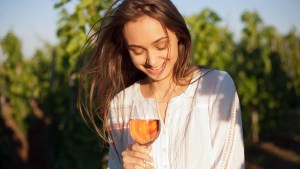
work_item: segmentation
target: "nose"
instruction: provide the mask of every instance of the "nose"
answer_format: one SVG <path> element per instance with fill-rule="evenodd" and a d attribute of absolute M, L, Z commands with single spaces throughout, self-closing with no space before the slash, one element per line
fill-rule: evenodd
<path fill-rule="evenodd" d="M 158 61 L 159 63 L 159 58 L 156 52 L 152 51 L 148 51 L 147 53 L 147 57 L 146 64 L 151 67 L 155 67 L 159 64 Z"/>

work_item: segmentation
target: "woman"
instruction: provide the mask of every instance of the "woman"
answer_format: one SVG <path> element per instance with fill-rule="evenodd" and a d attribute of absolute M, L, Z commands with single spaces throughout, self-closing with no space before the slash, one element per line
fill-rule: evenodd
<path fill-rule="evenodd" d="M 241 117 L 238 98 L 234 84 L 230 76 L 225 72 L 211 69 L 199 68 L 190 64 L 191 58 L 191 38 L 186 23 L 172 2 L 168 0 L 124 0 L 115 2 L 107 12 L 101 23 L 100 30 L 95 34 L 96 38 L 94 52 L 82 69 L 80 94 L 84 97 L 79 97 L 80 110 L 83 117 L 87 116 L 98 133 L 110 143 L 108 167 L 113 169 L 118 168 L 189 168 L 201 169 L 216 168 L 244 168 L 244 154 Z M 128 131 L 129 116 L 133 100 L 155 99 L 158 104 L 161 122 L 161 131 L 157 139 L 149 146 L 141 146 L 133 142 Z M 99 128 L 96 123 L 98 117 L 102 120 L 103 128 Z M 97 98 L 97 110 L 93 109 L 95 102 L 93 98 Z"/>

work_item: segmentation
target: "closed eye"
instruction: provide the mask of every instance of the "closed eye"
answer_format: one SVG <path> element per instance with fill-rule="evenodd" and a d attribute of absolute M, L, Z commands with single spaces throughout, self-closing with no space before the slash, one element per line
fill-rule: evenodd
<path fill-rule="evenodd" d="M 167 47 L 167 45 L 166 45 L 162 47 L 155 47 L 159 50 L 165 50 Z"/>
<path fill-rule="evenodd" d="M 166 40 L 164 41 L 162 41 L 158 43 L 154 46 L 156 46 L 156 49 L 161 50 L 165 50 L 166 49 L 168 45 L 168 41 Z"/>
<path fill-rule="evenodd" d="M 144 49 L 140 48 L 131 48 L 128 50 L 132 51 L 135 55 L 141 55 L 144 51 Z"/>

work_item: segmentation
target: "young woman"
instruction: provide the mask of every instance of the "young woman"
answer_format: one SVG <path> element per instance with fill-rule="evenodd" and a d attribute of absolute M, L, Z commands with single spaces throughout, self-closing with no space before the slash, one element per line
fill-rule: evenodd
<path fill-rule="evenodd" d="M 89 119 L 97 131 L 110 145 L 109 152 L 108 167 L 112 169 L 123 168 L 151 168 L 176 169 L 190 168 L 200 169 L 223 168 L 237 169 L 244 168 L 244 153 L 241 116 L 238 98 L 234 84 L 231 78 L 226 72 L 194 66 L 191 65 L 191 38 L 185 21 L 171 1 L 167 0 L 122 0 L 114 3 L 102 20 L 100 30 L 96 32 L 94 52 L 85 64 L 82 70 L 79 103 L 82 116 Z M 133 101 L 155 99 L 159 108 L 160 122 L 161 129 L 158 137 L 150 146 L 142 146 L 133 142 L 128 130 L 129 117 Z M 99 128 L 96 122 L 100 118 L 103 127 Z"/>

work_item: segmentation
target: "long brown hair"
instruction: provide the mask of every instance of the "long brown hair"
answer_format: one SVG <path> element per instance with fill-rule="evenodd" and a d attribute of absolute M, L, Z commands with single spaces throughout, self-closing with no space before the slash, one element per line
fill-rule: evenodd
<path fill-rule="evenodd" d="M 178 39 L 178 57 L 173 70 L 173 79 L 176 84 L 183 85 L 179 83 L 194 71 L 190 64 L 191 42 L 190 34 L 186 24 L 182 16 L 170 0 L 116 0 L 102 19 L 100 29 L 92 35 L 94 50 L 82 68 L 80 76 L 78 104 L 80 113 L 87 124 L 86 118 L 88 118 L 98 134 L 105 140 L 107 140 L 106 133 L 108 125 L 108 120 L 110 109 L 110 103 L 114 96 L 118 93 L 142 78 L 147 76 L 136 69 L 131 60 L 126 45 L 124 37 L 122 32 L 124 24 L 145 15 L 155 19 L 161 23 L 163 27 L 175 33 Z M 102 122 L 103 127 L 98 127 L 98 119 Z"/>

